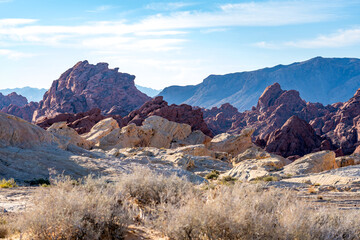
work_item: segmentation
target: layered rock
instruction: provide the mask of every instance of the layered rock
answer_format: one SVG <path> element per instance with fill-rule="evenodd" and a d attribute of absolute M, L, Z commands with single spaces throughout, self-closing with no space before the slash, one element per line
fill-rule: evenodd
<path fill-rule="evenodd" d="M 54 81 L 50 89 L 45 94 L 43 99 L 40 103 L 39 109 L 34 112 L 33 121 L 38 120 L 41 116 L 52 117 L 59 113 L 76 113 L 85 112 L 95 108 L 101 109 L 104 114 L 118 114 L 124 116 L 150 99 L 150 98 L 136 89 L 134 82 L 135 76 L 118 72 L 118 68 L 113 69 L 109 69 L 107 63 L 99 63 L 95 65 L 89 64 L 88 61 L 79 62 L 61 75 L 59 79 Z"/>

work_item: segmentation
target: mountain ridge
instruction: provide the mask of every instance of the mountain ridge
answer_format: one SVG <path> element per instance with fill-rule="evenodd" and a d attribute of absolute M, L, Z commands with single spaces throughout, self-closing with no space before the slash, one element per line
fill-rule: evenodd
<path fill-rule="evenodd" d="M 185 103 L 190 105 L 208 108 L 221 105 L 228 102 L 234 106 L 240 111 L 248 110 L 257 103 L 257 100 L 266 87 L 277 82 L 285 89 L 295 89 L 300 92 L 301 97 L 307 101 L 312 102 L 320 102 L 326 105 L 338 102 L 344 102 L 350 98 L 360 84 L 360 59 L 354 58 L 328 58 L 316 57 L 306 61 L 293 63 L 288 65 L 277 65 L 273 67 L 251 71 L 231 73 L 223 75 L 210 75 L 197 85 L 179 86 L 171 86 L 164 89 L 159 95 L 164 97 L 167 102 L 178 104 Z"/>

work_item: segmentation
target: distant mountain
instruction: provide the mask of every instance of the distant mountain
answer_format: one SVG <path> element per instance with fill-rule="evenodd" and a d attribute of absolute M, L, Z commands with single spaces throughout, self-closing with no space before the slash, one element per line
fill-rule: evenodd
<path fill-rule="evenodd" d="M 157 95 L 162 91 L 160 90 L 154 89 L 146 87 L 141 86 L 139 85 L 135 85 L 137 89 L 149 96 L 152 97 L 156 96 Z"/>
<path fill-rule="evenodd" d="M 22 88 L 4 89 L 0 90 L 0 93 L 4 94 L 2 95 L 7 95 L 13 92 L 17 92 L 16 93 L 25 97 L 26 97 L 29 102 L 34 101 L 34 102 L 38 102 L 41 100 L 42 100 L 44 93 L 48 90 L 43 88 L 40 89 L 38 88 L 24 87 Z"/>
<path fill-rule="evenodd" d="M 223 75 L 210 75 L 201 83 L 197 85 L 187 86 L 171 86 L 166 88 L 158 94 L 168 102 L 178 104 L 183 103 L 208 108 L 215 106 L 219 106 L 225 103 L 230 103 L 241 111 L 248 110 L 257 104 L 257 100 L 266 87 L 277 82 L 285 89 L 294 89 L 300 92 L 300 96 L 307 101 L 328 104 L 347 101 L 360 86 L 360 59 L 352 58 L 327 58 L 317 57 L 307 61 L 294 63 L 289 65 L 280 65 L 270 68 L 266 68 L 254 71 L 234 73 Z"/>

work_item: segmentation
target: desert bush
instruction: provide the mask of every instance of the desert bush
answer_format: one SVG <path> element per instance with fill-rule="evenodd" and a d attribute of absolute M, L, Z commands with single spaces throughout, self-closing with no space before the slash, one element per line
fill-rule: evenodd
<path fill-rule="evenodd" d="M 36 205 L 26 212 L 19 218 L 18 225 L 19 230 L 31 239 L 122 239 L 124 235 L 125 230 L 128 220 L 128 216 L 120 195 L 116 193 L 114 185 L 108 183 L 103 179 L 95 179 L 91 176 L 84 179 L 78 184 L 69 178 L 65 177 L 59 180 L 56 180 L 53 186 L 46 188 L 39 188 L 36 194 L 35 201 Z"/>
<path fill-rule="evenodd" d="M 219 177 L 220 173 L 220 172 L 216 170 L 213 170 L 205 176 L 206 179 L 211 180 L 215 180 Z"/>
<path fill-rule="evenodd" d="M 11 188 L 16 187 L 18 186 L 15 181 L 14 179 L 8 179 L 10 180 L 2 179 L 0 182 L 0 188 Z"/>
<path fill-rule="evenodd" d="M 117 187 L 118 191 L 122 193 L 122 195 L 129 197 L 133 199 L 138 203 L 142 205 L 155 205 L 163 203 L 170 203 L 175 204 L 182 200 L 187 196 L 191 195 L 191 193 L 195 191 L 193 184 L 188 181 L 184 178 L 181 178 L 175 175 L 166 176 L 155 172 L 147 168 L 141 167 L 136 167 L 131 174 L 125 174 L 121 175 L 117 182 Z"/>
<path fill-rule="evenodd" d="M 261 184 L 243 184 L 237 183 L 232 186 L 220 186 L 216 189 L 204 192 L 204 195 L 191 199 L 184 204 L 179 206 L 167 205 L 164 210 L 159 211 L 159 216 L 151 225 L 173 239 L 360 239 L 360 221 L 356 216 L 360 211 L 344 214 L 334 208 L 330 211 L 323 208 L 310 207 L 304 200 L 297 200 L 296 195 L 286 190 L 272 189 L 264 189 Z"/>

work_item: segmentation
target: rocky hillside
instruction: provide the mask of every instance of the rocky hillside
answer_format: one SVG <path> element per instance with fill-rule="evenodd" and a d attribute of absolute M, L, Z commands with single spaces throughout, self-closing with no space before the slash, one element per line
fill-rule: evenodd
<path fill-rule="evenodd" d="M 39 108 L 34 112 L 33 121 L 37 120 L 41 117 L 51 117 L 58 113 L 74 113 L 85 112 L 95 108 L 100 108 L 104 114 L 118 114 L 124 116 L 133 110 L 137 108 L 151 98 L 138 90 L 135 86 L 134 82 L 135 76 L 118 72 L 118 68 L 113 69 L 109 69 L 107 63 L 99 63 L 95 65 L 89 64 L 88 61 L 81 61 L 61 75 L 59 79 L 54 81 L 50 89 L 45 94 L 42 101 L 39 104 Z"/>
<path fill-rule="evenodd" d="M 257 101 L 266 87 L 276 82 L 286 89 L 294 89 L 298 90 L 303 98 L 309 102 L 319 102 L 325 104 L 332 104 L 336 102 L 343 102 L 348 100 L 360 85 L 360 59 L 346 58 L 324 58 L 318 57 L 302 62 L 294 63 L 290 65 L 280 65 L 270 68 L 266 68 L 254 71 L 234 73 L 223 75 L 211 75 L 205 79 L 202 83 L 194 86 L 173 86 L 165 88 L 159 95 L 164 97 L 167 102 L 176 104 L 185 103 L 194 106 L 209 108 L 214 106 L 218 107 L 225 103 L 229 103 L 241 111 L 249 110 L 252 106 L 256 106 Z"/>

